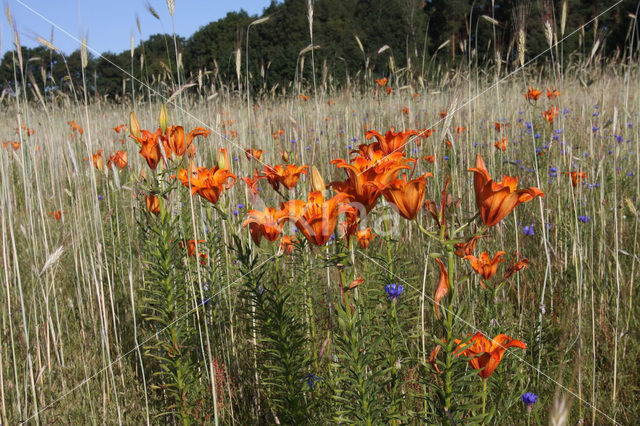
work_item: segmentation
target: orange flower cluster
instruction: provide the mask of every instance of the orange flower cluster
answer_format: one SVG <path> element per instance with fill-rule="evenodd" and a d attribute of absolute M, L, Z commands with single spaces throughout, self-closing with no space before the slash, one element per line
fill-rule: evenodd
<path fill-rule="evenodd" d="M 73 136 L 73 132 L 76 131 L 80 134 L 83 134 L 83 128 L 73 120 L 71 121 L 67 121 L 67 123 L 71 128 L 72 134 Z"/>
<path fill-rule="evenodd" d="M 20 142 L 14 141 L 3 141 L 3 147 L 8 150 L 11 148 L 15 151 L 17 151 L 20 147 Z"/>
<path fill-rule="evenodd" d="M 546 95 L 549 100 L 554 99 L 560 96 L 561 94 L 560 90 L 559 92 L 555 87 L 552 89 L 547 88 L 547 93 Z"/>
<path fill-rule="evenodd" d="M 348 194 L 354 202 L 358 203 L 364 207 L 367 213 L 376 205 L 379 198 L 386 187 L 392 180 L 396 178 L 400 170 L 411 168 L 410 163 L 416 161 L 412 159 L 405 159 L 402 151 L 409 137 L 417 132 L 413 131 L 396 133 L 390 130 L 384 137 L 374 130 L 366 133 L 368 139 L 375 135 L 377 142 L 367 145 L 360 145 L 358 151 L 352 151 L 358 154 L 349 162 L 343 159 L 335 159 L 330 162 L 337 167 L 344 169 L 347 174 L 347 180 L 341 182 L 337 181 L 330 184 L 336 191 Z"/>
<path fill-rule="evenodd" d="M 375 79 L 376 84 L 380 87 L 383 87 L 387 85 L 388 79 L 386 78 Z"/>
<path fill-rule="evenodd" d="M 168 126 L 163 134 L 160 128 L 154 133 L 147 130 L 141 130 L 141 136 L 130 135 L 139 143 L 141 148 L 140 153 L 145 159 L 150 168 L 155 170 L 163 154 L 161 147 L 161 142 L 166 159 L 172 160 L 174 154 L 181 157 L 188 151 L 190 156 L 195 155 L 195 146 L 191 144 L 197 136 L 208 137 L 209 131 L 201 127 L 196 128 L 185 135 L 184 130 L 182 126 Z"/>
<path fill-rule="evenodd" d="M 557 116 L 559 112 L 559 111 L 558 107 L 553 106 L 548 110 L 546 110 L 542 112 L 542 116 L 549 124 L 553 124 L 554 120 Z"/>
<path fill-rule="evenodd" d="M 327 242 L 335 230 L 339 214 L 353 208 L 343 201 L 349 198 L 347 194 L 339 193 L 327 201 L 319 190 L 309 193 L 307 202 L 299 200 L 292 200 L 281 204 L 280 209 L 276 210 L 267 206 L 264 211 L 250 210 L 242 226 L 248 226 L 254 243 L 259 244 L 263 236 L 270 241 L 275 241 L 279 236 L 286 221 L 293 223 L 300 232 L 313 244 L 320 246 Z M 285 242 L 283 238 L 282 246 L 284 251 L 291 251 L 293 242 L 290 236 Z"/>

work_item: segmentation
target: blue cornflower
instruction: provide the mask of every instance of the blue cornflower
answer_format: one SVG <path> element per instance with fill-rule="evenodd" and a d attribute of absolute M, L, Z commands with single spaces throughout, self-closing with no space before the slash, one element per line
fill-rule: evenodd
<path fill-rule="evenodd" d="M 536 394 L 529 392 L 527 393 L 522 394 L 521 399 L 527 406 L 528 407 L 530 407 L 537 401 L 538 397 Z"/>
<path fill-rule="evenodd" d="M 618 143 L 621 143 L 624 139 L 622 135 L 614 135 L 615 138 Z"/>
<path fill-rule="evenodd" d="M 533 224 L 522 227 L 522 230 L 524 234 L 524 235 L 531 236 L 535 234 L 534 229 L 534 224 Z"/>
<path fill-rule="evenodd" d="M 240 213 L 239 212 L 236 208 L 236 210 L 233 210 L 233 215 L 236 216 Z"/>
<path fill-rule="evenodd" d="M 387 294 L 388 294 L 388 298 L 390 301 L 394 301 L 403 293 L 404 289 L 403 285 L 393 283 L 395 284 L 390 284 L 386 285 L 384 289 Z"/>
<path fill-rule="evenodd" d="M 445 160 L 447 160 L 445 161 L 449 160 L 449 156 L 445 156 L 444 159 Z"/>
<path fill-rule="evenodd" d="M 590 217 L 585 215 L 581 215 L 577 217 L 581 222 L 585 223 L 589 223 L 590 221 Z"/>
<path fill-rule="evenodd" d="M 314 375 L 314 374 L 310 372 L 302 379 L 306 381 L 307 385 L 311 391 L 315 390 L 316 388 L 316 383 L 324 378 Z"/>
<path fill-rule="evenodd" d="M 237 208 L 241 210 L 242 209 L 244 209 L 244 204 L 240 203 L 237 205 Z"/>
<path fill-rule="evenodd" d="M 102 200 L 104 197 L 102 195 L 98 195 L 98 200 Z"/>
<path fill-rule="evenodd" d="M 205 282 L 201 284 L 202 289 L 202 293 L 205 295 L 200 304 L 201 305 L 208 306 L 211 298 L 206 296 L 209 292 L 209 283 Z"/>
<path fill-rule="evenodd" d="M 599 127 L 597 126 L 593 126 L 592 129 L 593 132 L 595 132 L 599 130 Z"/>

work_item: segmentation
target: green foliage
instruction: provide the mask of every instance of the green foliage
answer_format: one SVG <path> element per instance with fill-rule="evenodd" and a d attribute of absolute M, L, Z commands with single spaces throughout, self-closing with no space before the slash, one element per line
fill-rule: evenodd
<path fill-rule="evenodd" d="M 148 213 L 143 213 L 146 220 L 140 228 L 146 242 L 144 263 L 145 273 L 141 310 L 150 337 L 144 347 L 144 354 L 150 361 L 147 365 L 153 373 L 152 387 L 169 400 L 163 408 L 164 414 L 174 415 L 183 424 L 191 423 L 200 407 L 203 394 L 199 381 L 200 370 L 198 366 L 202 360 L 197 351 L 196 329 L 190 317 L 182 318 L 193 310 L 188 283 L 186 277 L 184 248 L 180 247 L 177 229 L 179 218 L 168 213 L 163 209 L 158 218 Z"/>
<path fill-rule="evenodd" d="M 258 257 L 253 255 L 250 248 L 242 244 L 239 238 L 234 237 L 235 250 L 241 263 L 245 278 L 245 287 L 242 293 L 247 303 L 250 314 L 250 327 L 255 330 L 257 337 L 257 348 L 259 360 L 258 375 L 266 393 L 266 402 L 279 421 L 285 424 L 313 424 L 313 400 L 311 396 L 315 388 L 313 372 L 309 372 L 310 358 L 308 339 L 304 332 L 305 328 L 300 318 L 292 308 L 294 287 L 281 285 L 282 276 L 276 271 L 266 276 L 267 269 L 257 264 Z"/>
<path fill-rule="evenodd" d="M 335 421 L 342 423 L 351 423 L 372 425 L 384 423 L 387 418 L 388 404 L 383 403 L 382 396 L 386 394 L 384 386 L 385 369 L 381 367 L 381 337 L 374 334 L 372 323 L 372 311 L 359 307 L 358 301 L 354 300 L 352 305 L 349 301 L 347 307 L 343 304 L 337 306 L 336 311 L 338 323 L 338 331 L 335 335 L 337 362 L 332 366 L 335 370 L 334 385 L 335 392 L 334 397 L 337 407 Z"/>

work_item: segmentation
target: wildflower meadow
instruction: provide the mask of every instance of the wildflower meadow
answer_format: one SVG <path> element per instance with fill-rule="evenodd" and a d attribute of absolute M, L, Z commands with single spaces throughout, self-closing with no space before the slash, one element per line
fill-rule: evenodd
<path fill-rule="evenodd" d="M 624 56 L 606 57 L 596 49 L 567 59 L 557 56 L 565 28 L 554 22 L 549 47 L 541 57 L 529 57 L 523 35 L 494 62 L 477 65 L 468 45 L 457 63 L 397 66 L 391 59 L 381 70 L 365 64 L 343 84 L 333 83 L 313 57 L 313 29 L 308 50 L 299 53 L 295 82 L 273 88 L 251 84 L 258 77 L 244 69 L 252 52 L 241 44 L 231 62 L 235 79 L 224 80 L 210 70 L 193 79 L 181 72 L 180 60 L 154 79 L 138 80 L 122 68 L 124 95 L 118 100 L 95 95 L 90 74 L 78 84 L 46 90 L 33 82 L 25 57 L 15 54 L 12 68 L 19 84 L 2 92 L 0 166 L 0 424 L 448 424 L 637 424 L 640 413 L 640 309 L 638 305 L 640 213 L 640 81 L 636 23 Z M 314 2 L 300 2 L 312 28 Z M 87 41 L 81 46 L 81 73 L 86 69 Z M 167 38 L 167 52 L 178 54 L 174 36 Z M 172 16 L 185 6 L 167 2 Z"/>

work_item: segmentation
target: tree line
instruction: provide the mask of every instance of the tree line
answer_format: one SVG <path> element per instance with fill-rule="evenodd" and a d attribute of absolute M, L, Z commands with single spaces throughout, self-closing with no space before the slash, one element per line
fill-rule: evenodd
<path fill-rule="evenodd" d="M 145 85 L 175 90 L 178 81 L 191 87 L 225 87 L 235 91 L 245 86 L 247 65 L 252 91 L 284 89 L 303 80 L 309 82 L 314 69 L 318 84 L 340 86 L 375 76 L 401 75 L 405 80 L 428 77 L 428 70 L 434 66 L 499 66 L 503 71 L 517 66 L 519 58 L 532 59 L 559 42 L 543 59 L 567 62 L 576 57 L 625 57 L 636 54 L 639 40 L 636 15 L 639 3 L 635 0 L 624 0 L 609 10 L 612 2 L 593 0 L 540 0 L 534 3 L 521 0 L 313 0 L 313 46 L 311 40 L 307 0 L 286 0 L 281 2 L 273 1 L 262 13 L 270 19 L 248 27 L 260 17 L 242 11 L 229 13 L 223 18 L 201 27 L 190 38 L 176 37 L 177 57 L 173 36 L 169 34 L 154 34 L 131 49 L 117 53 L 107 52 L 99 56 L 88 54 L 84 70 L 81 49 L 66 55 L 49 47 L 21 48 L 21 56 L 14 51 L 5 52 L 0 63 L 0 82 L 5 93 L 23 89 L 28 96 L 53 96 L 57 93 L 76 93 L 86 86 L 88 95 L 117 100 L 143 90 Z M 248 36 L 248 63 L 246 54 Z"/>

